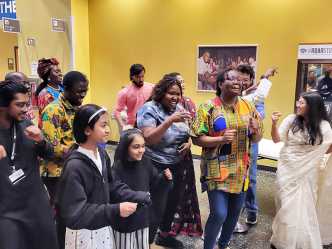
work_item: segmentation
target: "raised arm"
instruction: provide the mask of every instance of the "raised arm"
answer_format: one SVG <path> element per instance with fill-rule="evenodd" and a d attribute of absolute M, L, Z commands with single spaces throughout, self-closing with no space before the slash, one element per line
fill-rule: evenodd
<path fill-rule="evenodd" d="M 162 138 L 166 132 L 169 127 L 175 122 L 183 122 L 190 119 L 190 115 L 186 112 L 184 112 L 182 107 L 182 109 L 178 111 L 177 111 L 167 118 L 164 122 L 157 126 L 157 123 L 155 118 L 151 113 L 147 113 L 143 114 L 143 116 L 139 118 L 138 123 L 138 128 L 142 131 L 145 141 L 146 145 L 152 145 L 158 143 Z M 145 121 L 141 122 L 140 123 L 141 119 L 146 119 Z M 142 126 L 146 124 L 148 125 L 151 124 L 151 126 Z"/>

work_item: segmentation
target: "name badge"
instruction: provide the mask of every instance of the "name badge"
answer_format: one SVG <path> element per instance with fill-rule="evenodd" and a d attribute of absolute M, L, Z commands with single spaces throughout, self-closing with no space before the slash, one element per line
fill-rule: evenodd
<path fill-rule="evenodd" d="M 22 169 L 19 170 L 14 172 L 9 176 L 10 181 L 11 181 L 14 185 L 24 178 L 26 177 L 26 176 Z"/>

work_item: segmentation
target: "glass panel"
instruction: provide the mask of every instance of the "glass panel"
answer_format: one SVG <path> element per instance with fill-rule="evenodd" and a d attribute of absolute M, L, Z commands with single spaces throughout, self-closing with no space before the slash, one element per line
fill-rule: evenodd
<path fill-rule="evenodd" d="M 330 97 L 326 95 L 331 95 L 331 102 L 332 100 L 332 78 L 331 80 L 332 74 L 331 70 L 332 68 L 332 64 L 319 64 L 303 63 L 301 81 L 301 93 L 308 91 L 308 90 L 315 91 L 319 90 L 319 92 L 322 96 L 324 99 L 328 97 Z M 323 73 L 326 72 L 326 74 Z"/>

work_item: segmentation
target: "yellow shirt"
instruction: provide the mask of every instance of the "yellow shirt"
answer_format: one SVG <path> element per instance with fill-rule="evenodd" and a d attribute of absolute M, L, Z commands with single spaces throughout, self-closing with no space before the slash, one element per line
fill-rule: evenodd
<path fill-rule="evenodd" d="M 67 152 L 70 147 L 74 144 L 75 140 L 72 132 L 73 122 L 74 117 L 76 112 L 79 107 L 73 107 L 69 102 L 65 100 L 62 93 L 61 93 L 58 99 L 54 101 L 47 106 L 42 113 L 42 117 L 43 135 L 49 142 L 53 144 L 54 148 L 54 152 L 52 158 L 47 160 L 45 159 L 41 160 L 40 168 L 40 172 L 41 176 L 46 177 L 59 177 L 61 173 L 64 161 L 64 156 Z"/>

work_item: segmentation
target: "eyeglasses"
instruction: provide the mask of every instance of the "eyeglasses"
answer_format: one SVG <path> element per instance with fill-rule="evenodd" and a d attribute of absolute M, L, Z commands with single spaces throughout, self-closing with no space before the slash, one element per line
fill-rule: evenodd
<path fill-rule="evenodd" d="M 244 84 L 245 83 L 249 83 L 250 81 L 250 79 L 243 79 Z"/>
<path fill-rule="evenodd" d="M 26 109 L 24 108 L 29 108 L 31 104 L 32 103 L 28 102 L 26 103 L 17 103 L 16 106 L 22 110 Z"/>
<path fill-rule="evenodd" d="M 300 106 L 306 104 L 300 101 L 296 101 L 296 106 Z"/>
<path fill-rule="evenodd" d="M 240 83 L 244 82 L 243 81 L 243 78 L 241 77 L 237 77 L 231 76 L 233 77 L 229 77 L 226 79 L 234 83 L 236 81 Z"/>

